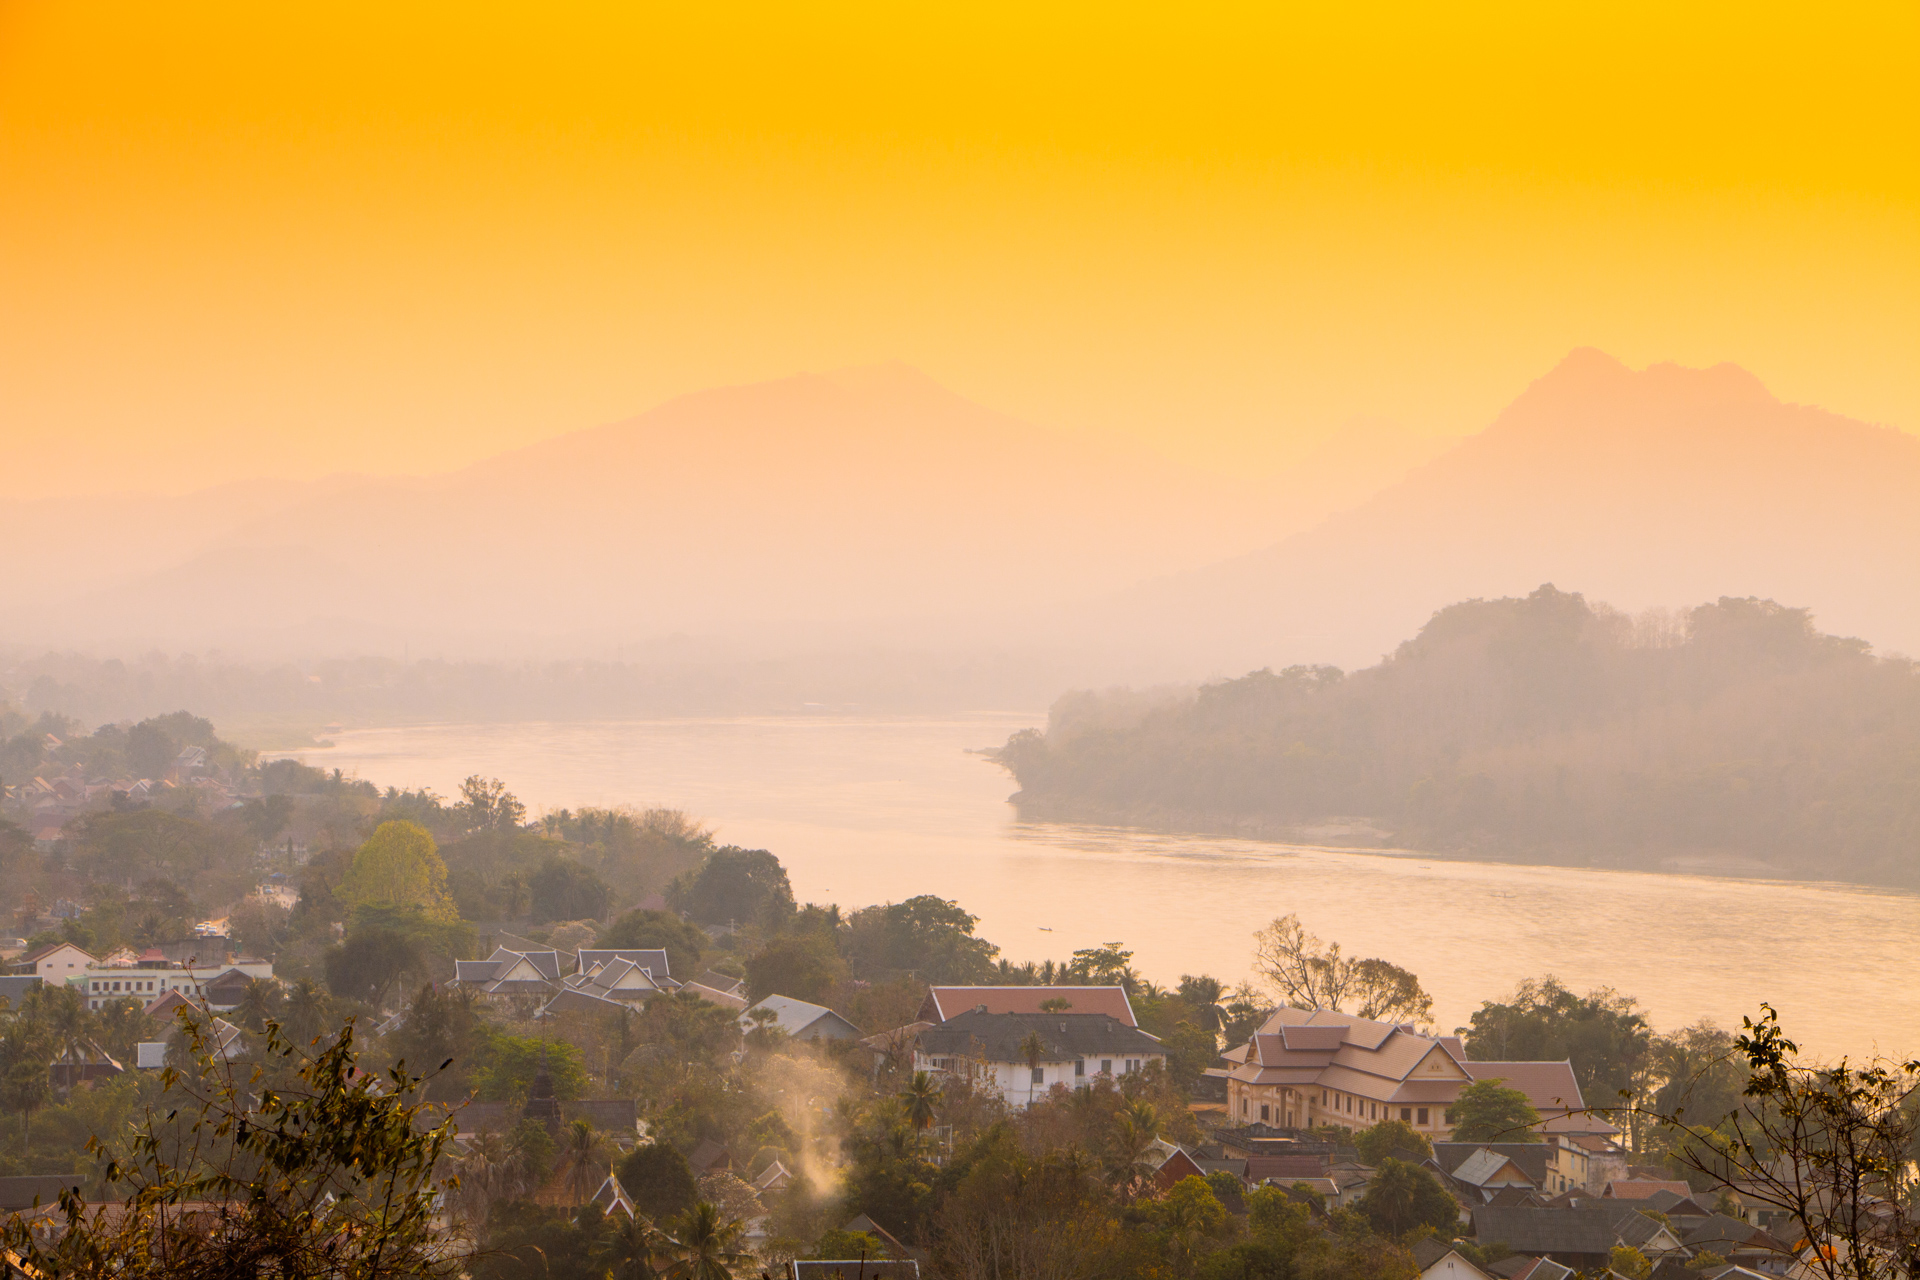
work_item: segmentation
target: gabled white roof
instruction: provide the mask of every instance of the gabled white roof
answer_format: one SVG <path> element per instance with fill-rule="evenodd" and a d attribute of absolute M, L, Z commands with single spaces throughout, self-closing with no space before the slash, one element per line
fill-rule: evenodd
<path fill-rule="evenodd" d="M 1497 1179 L 1505 1185 L 1514 1185 L 1519 1181 L 1532 1188 L 1534 1182 L 1511 1158 L 1483 1146 L 1467 1158 L 1451 1174 L 1456 1179 L 1477 1187 L 1486 1187 Z"/>

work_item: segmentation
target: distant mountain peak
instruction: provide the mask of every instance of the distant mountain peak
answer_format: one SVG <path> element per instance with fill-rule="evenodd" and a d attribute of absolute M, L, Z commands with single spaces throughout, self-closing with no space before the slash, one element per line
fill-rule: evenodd
<path fill-rule="evenodd" d="M 1637 371 L 1612 354 L 1593 347 L 1576 347 L 1524 391 L 1502 416 L 1518 412 L 1541 400 L 1562 403 L 1578 399 L 1599 406 L 1615 403 L 1623 397 L 1637 397 L 1669 404 L 1700 403 L 1778 405 L 1779 401 L 1757 375 L 1736 364 L 1725 362 L 1702 368 L 1671 361 L 1657 362 Z"/>

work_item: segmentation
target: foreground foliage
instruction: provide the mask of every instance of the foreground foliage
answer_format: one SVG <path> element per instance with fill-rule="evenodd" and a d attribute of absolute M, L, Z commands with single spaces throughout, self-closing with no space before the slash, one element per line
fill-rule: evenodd
<path fill-rule="evenodd" d="M 105 1207 L 89 1206 L 74 1188 L 63 1193 L 57 1212 L 13 1218 L 5 1228 L 6 1243 L 46 1276 L 213 1280 L 239 1276 L 371 1279 L 455 1274 L 457 1260 L 432 1227 L 437 1198 L 458 1183 L 435 1175 L 451 1127 L 416 1128 L 421 1078 L 397 1067 L 383 1079 L 357 1071 L 351 1021 L 310 1060 L 269 1024 L 262 1064 L 248 1069 L 217 1060 L 202 1024 L 184 1020 L 192 1068 L 164 1072 L 163 1086 L 179 1105 L 145 1114 L 124 1151 L 95 1136 L 88 1148 L 99 1162 Z"/>

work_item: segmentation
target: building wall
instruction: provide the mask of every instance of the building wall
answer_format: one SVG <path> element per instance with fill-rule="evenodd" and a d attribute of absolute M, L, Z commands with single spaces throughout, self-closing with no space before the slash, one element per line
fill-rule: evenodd
<path fill-rule="evenodd" d="M 1147 1061 L 1164 1058 L 1163 1054 L 1131 1058 L 1102 1059 L 1098 1058 L 1041 1063 L 1037 1070 L 1025 1062 L 1011 1063 L 935 1058 L 916 1049 L 915 1070 L 939 1071 L 970 1077 L 976 1085 L 997 1091 L 1011 1107 L 1020 1108 L 1045 1097 L 1056 1084 L 1070 1089 L 1090 1086 L 1104 1074 L 1114 1078 L 1142 1069 Z M 1105 1063 L 1111 1063 L 1111 1072 L 1102 1072 Z"/>
<path fill-rule="evenodd" d="M 269 978 L 273 976 L 271 962 L 260 961 L 235 965 L 204 966 L 191 970 L 172 968 L 90 968 L 85 971 L 83 992 L 91 1009 L 98 1009 L 111 1000 L 132 998 L 148 1003 L 169 991 L 176 990 L 189 997 L 202 996 L 206 983 L 232 969 L 238 969 L 251 978 Z"/>
<path fill-rule="evenodd" d="M 1254 1085 L 1228 1078 L 1228 1117 L 1235 1123 L 1265 1122 L 1279 1127 L 1302 1128 L 1329 1125 L 1359 1130 L 1387 1119 L 1402 1119 L 1432 1141 L 1446 1141 L 1452 1131 L 1444 1118 L 1447 1103 L 1397 1104 L 1316 1086 Z"/>

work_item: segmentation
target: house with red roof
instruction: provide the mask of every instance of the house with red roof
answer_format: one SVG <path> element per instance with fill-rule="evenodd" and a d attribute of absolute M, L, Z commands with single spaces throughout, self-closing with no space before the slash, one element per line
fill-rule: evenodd
<path fill-rule="evenodd" d="M 1123 986 L 1034 986 L 931 986 L 915 1020 L 938 1024 L 966 1012 L 981 1011 L 990 1014 L 1040 1014 L 1050 1012 L 1106 1015 L 1127 1026 L 1138 1026 Z"/>

